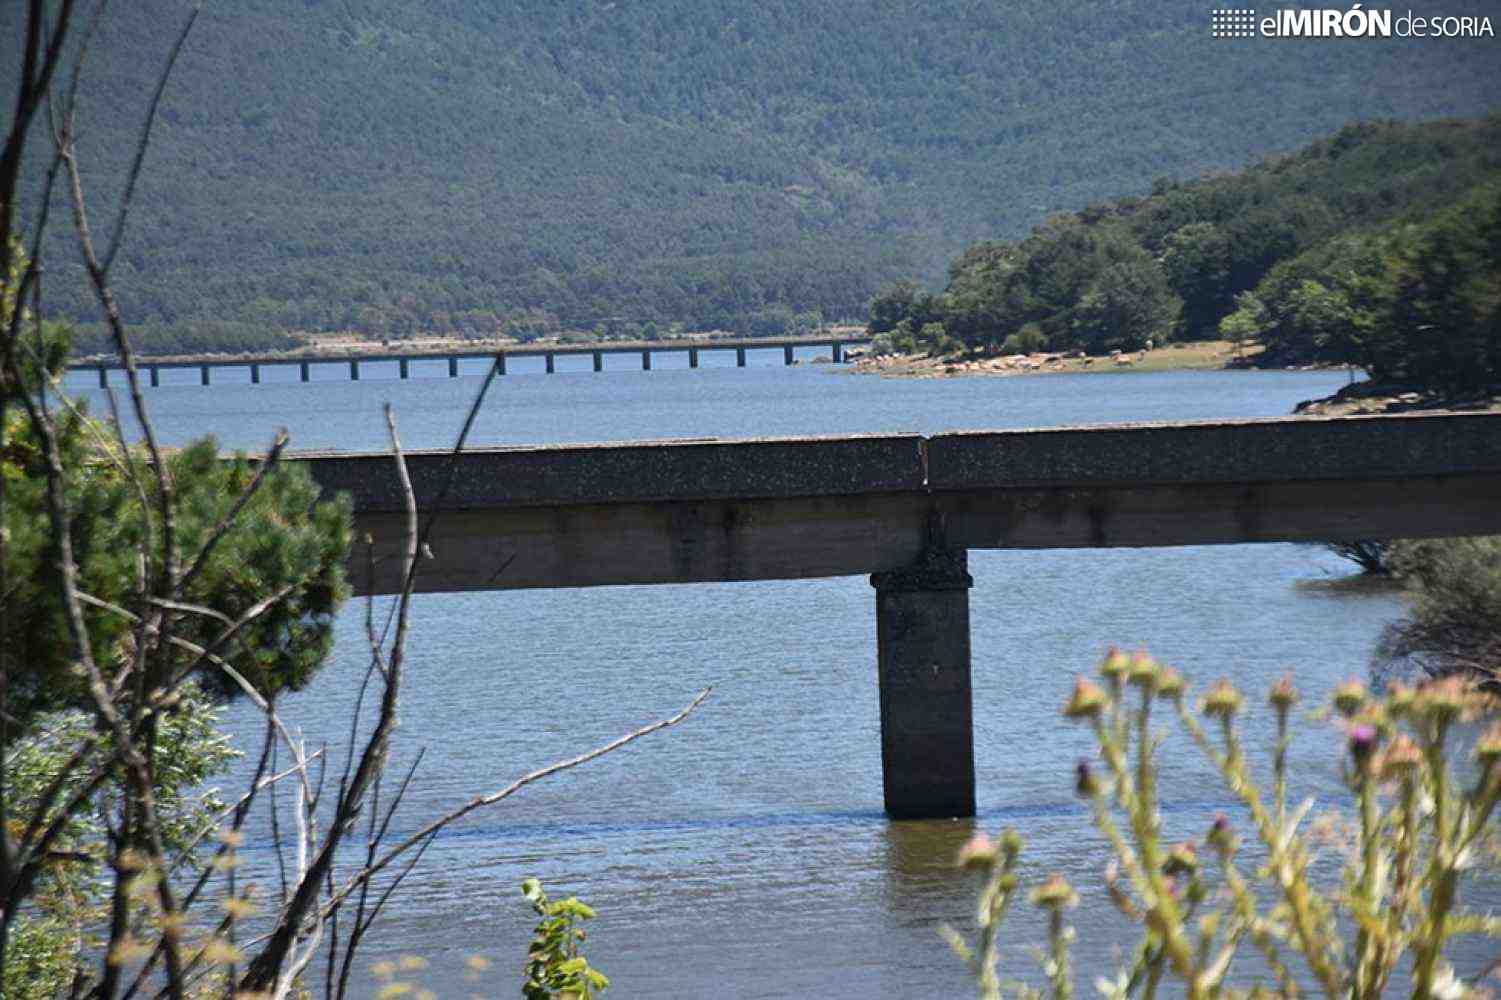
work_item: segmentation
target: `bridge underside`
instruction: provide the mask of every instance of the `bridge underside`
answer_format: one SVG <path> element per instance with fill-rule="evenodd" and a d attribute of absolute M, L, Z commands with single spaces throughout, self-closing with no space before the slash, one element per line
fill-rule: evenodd
<path fill-rule="evenodd" d="M 895 818 L 972 815 L 975 799 L 971 722 L 967 552 L 971 549 L 1137 547 L 1501 534 L 1501 415 L 1440 414 L 1419 416 L 1081 428 L 1032 431 L 756 441 L 661 442 L 415 455 L 408 462 L 420 511 L 438 510 L 415 584 L 420 592 L 790 579 L 870 574 L 875 596 L 886 811 Z M 352 555 L 350 576 L 360 594 L 390 594 L 400 589 L 405 517 L 390 456 L 310 456 L 310 470 L 327 492 L 348 492 L 354 500 L 356 537 L 372 539 Z"/>
<path fill-rule="evenodd" d="M 906 567 L 922 554 L 934 514 L 941 520 L 946 545 L 955 549 L 1146 547 L 1486 534 L 1501 530 L 1501 472 L 1402 480 L 1008 489 L 987 489 L 935 495 L 923 493 L 774 499 L 612 504 L 449 512 L 438 515 L 429 538 L 432 558 L 422 561 L 416 590 L 434 592 L 794 579 L 867 574 Z M 399 514 L 367 513 L 355 516 L 356 537 L 374 540 L 351 555 L 350 579 L 360 595 L 398 592 L 404 520 Z"/>

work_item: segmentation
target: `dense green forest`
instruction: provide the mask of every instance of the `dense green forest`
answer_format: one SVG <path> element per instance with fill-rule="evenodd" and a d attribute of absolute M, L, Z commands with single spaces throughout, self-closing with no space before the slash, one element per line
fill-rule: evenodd
<path fill-rule="evenodd" d="M 1125 0 L 1069 6 L 1048 0 L 818 3 L 811 0 L 663 0 L 655 2 L 428 0 L 248 0 L 205 7 L 167 91 L 115 280 L 126 318 L 156 331 L 148 347 L 240 346 L 290 330 L 354 329 L 385 337 L 417 332 L 543 332 L 561 327 L 628 331 L 647 322 L 766 332 L 815 313 L 829 319 L 863 316 L 872 293 L 895 277 L 939 281 L 945 261 L 977 239 L 1019 237 L 1040 218 L 1150 187 L 1157 176 L 1192 177 L 1291 149 L 1353 120 L 1478 116 L 1501 103 L 1494 39 L 1307 41 L 1211 38 L 1208 6 L 1186 0 Z M 83 75 L 82 155 L 99 229 L 109 230 L 110 203 L 186 0 L 138 0 L 109 7 Z M 87 322 L 94 314 L 64 233 L 53 240 L 47 293 L 51 313 Z M 1488 0 L 1454 0 L 1445 14 L 1492 13 Z M 16 36 L 16 5 L 0 5 L 0 37 Z"/>
<path fill-rule="evenodd" d="M 1244 171 L 1185 183 L 1157 182 L 1150 196 L 1124 198 L 1053 216 L 1020 241 L 987 241 L 969 247 L 952 263 L 946 290 L 928 294 L 914 282 L 895 283 L 876 295 L 870 327 L 906 349 L 1003 351 L 1136 350 L 1152 342 L 1215 337 L 1264 343 L 1263 363 L 1354 362 L 1379 377 L 1471 383 L 1501 377 L 1501 114 L 1480 121 L 1351 125 L 1293 155 L 1274 158 Z"/>

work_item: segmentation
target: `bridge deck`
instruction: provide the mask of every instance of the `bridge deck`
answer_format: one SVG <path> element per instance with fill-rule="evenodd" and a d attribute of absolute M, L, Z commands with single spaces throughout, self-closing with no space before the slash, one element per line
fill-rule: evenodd
<path fill-rule="evenodd" d="M 864 574 L 908 565 L 920 554 L 936 515 L 952 548 L 1152 546 L 1501 533 L 1501 414 L 1438 413 L 1417 415 L 1126 425 L 1028 430 L 781 439 L 673 441 L 472 450 L 454 459 L 439 451 L 407 456 L 415 490 L 424 513 L 441 510 L 418 589 L 437 591 L 747 580 Z M 366 552 L 355 553 L 351 575 L 362 592 L 388 593 L 397 585 L 402 502 L 389 454 L 307 454 L 299 456 L 325 490 L 351 494 L 359 537 L 374 538 L 375 572 Z"/>

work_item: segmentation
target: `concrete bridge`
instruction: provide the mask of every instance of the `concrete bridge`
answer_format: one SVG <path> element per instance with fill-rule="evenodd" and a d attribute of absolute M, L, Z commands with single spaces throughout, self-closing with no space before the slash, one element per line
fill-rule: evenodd
<path fill-rule="evenodd" d="M 447 376 L 457 378 L 460 360 L 479 358 L 492 360 L 498 374 L 506 375 L 508 358 L 543 357 L 547 374 L 554 374 L 557 356 L 592 355 L 593 371 L 603 371 L 605 355 L 639 355 L 642 370 L 651 370 L 653 355 L 665 353 L 686 353 L 689 368 L 698 368 L 701 353 L 734 351 L 738 368 L 747 366 L 747 351 L 781 349 L 784 365 L 795 364 L 795 349 L 829 347 L 832 363 L 843 363 L 845 347 L 871 342 L 867 335 L 747 339 L 620 342 L 573 345 L 433 351 L 331 352 L 310 356 L 275 354 L 234 356 L 203 356 L 137 359 L 137 369 L 145 371 L 151 385 L 158 387 L 162 370 L 199 369 L 200 385 L 209 386 L 214 368 L 247 368 L 251 384 L 259 384 L 263 368 L 298 366 L 300 382 L 310 382 L 313 367 L 346 366 L 350 380 L 359 381 L 361 364 L 397 362 L 399 379 L 409 378 L 418 362 L 446 362 Z M 95 371 L 101 389 L 109 385 L 109 372 L 124 371 L 116 360 L 75 362 L 68 366 L 68 371 Z"/>
<path fill-rule="evenodd" d="M 974 812 L 967 553 L 969 549 L 1169 546 L 1501 533 L 1501 414 L 1442 414 L 1104 426 L 1032 430 L 779 439 L 673 441 L 474 450 L 455 458 L 433 451 L 408 456 L 413 485 L 425 517 L 440 511 L 416 588 L 442 591 L 803 578 L 869 574 L 875 593 L 885 803 L 892 817 L 960 816 Z M 399 588 L 404 507 L 389 454 L 310 454 L 299 457 L 327 492 L 347 492 L 353 499 L 357 536 L 371 535 L 374 548 L 354 554 L 349 576 L 360 593 L 389 594 Z"/>

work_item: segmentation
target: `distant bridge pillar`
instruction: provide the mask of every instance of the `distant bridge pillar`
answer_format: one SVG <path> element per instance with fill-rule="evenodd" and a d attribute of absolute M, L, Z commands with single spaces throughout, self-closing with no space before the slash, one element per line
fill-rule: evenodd
<path fill-rule="evenodd" d="M 885 810 L 893 819 L 964 817 L 975 815 L 975 781 L 973 752 L 969 592 L 973 581 L 967 571 L 967 552 L 931 545 L 919 561 L 910 567 L 872 574 L 871 582 L 876 591 L 879 693 Z"/>
<path fill-rule="evenodd" d="M 496 356 L 495 370 L 498 375 L 505 375 L 507 372 L 507 365 L 506 356 L 503 352 Z"/>
<path fill-rule="evenodd" d="M 200 365 L 200 378 L 202 386 L 210 386 L 210 365 Z"/>
<path fill-rule="evenodd" d="M 594 351 L 592 355 L 593 367 L 593 371 L 600 372 L 603 370 L 603 353 L 600 351 Z"/>
<path fill-rule="evenodd" d="M 359 365 L 357 360 L 350 360 L 349 365 L 350 379 L 353 381 L 359 381 Z"/>
<path fill-rule="evenodd" d="M 642 368 L 645 372 L 651 370 L 652 365 L 651 360 L 651 354 L 650 350 L 644 350 L 641 352 L 642 362 Z"/>
<path fill-rule="evenodd" d="M 838 342 L 834 342 L 831 346 L 831 359 L 834 364 L 839 364 L 843 362 L 843 345 Z"/>
<path fill-rule="evenodd" d="M 260 380 L 260 365 L 253 363 L 250 366 L 251 384 L 259 384 Z"/>
<path fill-rule="evenodd" d="M 784 345 L 784 365 L 791 366 L 794 362 L 794 350 L 792 345 Z"/>
<path fill-rule="evenodd" d="M 406 358 L 399 358 L 399 379 L 409 379 L 409 360 Z"/>
<path fill-rule="evenodd" d="M 688 356 L 689 368 L 699 368 L 699 356 L 698 349 L 690 347 L 688 350 Z"/>
<path fill-rule="evenodd" d="M 97 370 L 99 386 L 101 388 L 108 388 L 108 369 L 104 366 L 100 365 Z"/>
<path fill-rule="evenodd" d="M 737 367 L 746 367 L 746 350 L 742 347 L 738 347 L 736 350 L 736 357 Z"/>
<path fill-rule="evenodd" d="M 310 364 L 306 361 L 299 362 L 299 371 L 300 381 L 305 383 L 310 381 Z"/>
<path fill-rule="evenodd" d="M 549 352 L 545 356 L 545 370 L 546 374 L 555 374 L 555 355 Z"/>
<path fill-rule="evenodd" d="M 153 387 L 158 387 L 160 383 L 160 370 L 158 366 L 152 364 L 149 368 L 150 385 Z"/>
<path fill-rule="evenodd" d="M 458 378 L 458 358 L 455 356 L 451 356 L 447 359 L 448 365 L 448 377 L 453 378 Z"/>

